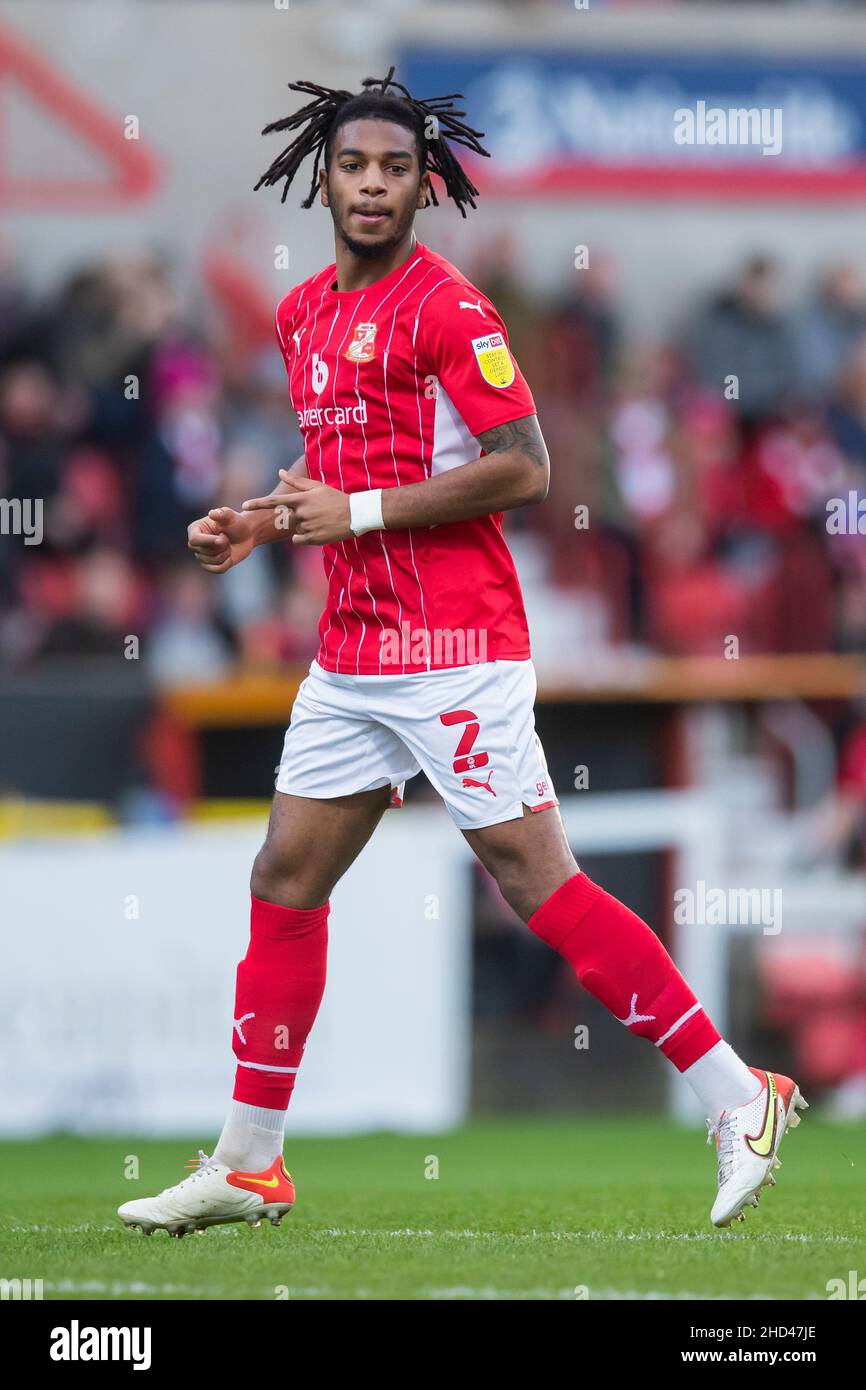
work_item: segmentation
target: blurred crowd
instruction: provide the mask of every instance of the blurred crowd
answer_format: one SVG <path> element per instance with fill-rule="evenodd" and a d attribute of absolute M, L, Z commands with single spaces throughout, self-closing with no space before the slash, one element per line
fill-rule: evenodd
<path fill-rule="evenodd" d="M 8 253 L 0 265 L 0 498 L 42 498 L 42 542 L 28 546 L 21 537 L 0 534 L 0 661 L 17 669 L 58 653 L 118 653 L 127 634 L 138 635 L 146 666 L 157 683 L 216 677 L 237 660 L 268 663 L 307 658 L 313 651 L 322 590 L 321 556 L 278 547 L 259 549 L 241 568 L 217 582 L 199 570 L 186 548 L 186 526 L 217 503 L 239 506 L 243 499 L 272 490 L 279 467 L 293 462 L 303 450 L 301 438 L 288 404 L 285 372 L 273 334 L 273 304 L 239 269 L 215 259 L 207 263 L 202 285 L 180 291 L 174 268 L 159 257 L 108 260 L 78 268 L 51 296 L 31 296 Z"/>
<path fill-rule="evenodd" d="M 769 256 L 750 257 L 727 284 L 712 286 L 659 341 L 632 342 L 612 263 L 596 258 L 545 304 L 521 284 L 515 250 L 505 235 L 467 273 L 492 297 L 507 324 L 513 350 L 532 386 L 553 464 L 547 503 L 510 516 L 506 522 L 529 586 L 550 599 L 550 610 L 585 614 L 585 643 L 675 654 L 721 653 L 726 636 L 737 635 L 741 652 L 862 650 L 866 639 L 866 499 L 860 535 L 855 501 L 866 498 L 866 292 L 855 264 L 822 267 L 806 300 L 792 304 L 783 269 Z M 157 682 L 217 676 L 238 661 L 253 665 L 308 660 L 314 653 L 324 583 L 318 550 L 267 546 L 219 581 L 199 570 L 186 551 L 186 525 L 215 506 L 266 493 L 303 449 L 273 333 L 273 296 L 231 260 L 207 259 L 196 282 L 159 255 L 83 264 L 50 294 L 33 294 L 8 247 L 0 252 L 0 498 L 7 500 L 0 542 L 0 660 L 6 668 L 23 669 L 53 654 L 117 652 L 126 635 L 138 634 L 149 670 Z M 10 499 L 43 502 L 41 544 L 10 534 Z M 828 503 L 845 502 L 846 525 L 828 525 Z M 542 624 L 535 643 L 552 640 Z"/>
<path fill-rule="evenodd" d="M 634 644 L 674 654 L 719 654 L 729 633 L 739 638 L 741 653 L 863 649 L 866 632 L 866 295 L 858 268 L 846 263 L 821 268 L 804 303 L 791 303 L 782 269 L 770 256 L 754 255 L 724 284 L 708 290 L 659 341 L 635 344 L 627 338 L 612 264 L 598 261 L 576 274 L 573 291 L 554 307 L 535 313 L 513 278 L 501 277 L 489 287 L 503 312 L 518 360 L 526 362 L 554 466 L 550 499 L 525 525 L 544 528 L 552 581 L 592 608 L 604 644 Z M 857 532 L 851 492 L 864 499 L 863 535 Z"/>

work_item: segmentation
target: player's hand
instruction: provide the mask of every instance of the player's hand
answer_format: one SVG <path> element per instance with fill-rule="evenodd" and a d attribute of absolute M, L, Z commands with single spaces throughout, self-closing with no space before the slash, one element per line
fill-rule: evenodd
<path fill-rule="evenodd" d="M 249 555 L 255 545 L 256 525 L 255 518 L 226 507 L 214 508 L 204 517 L 192 523 L 188 529 L 188 546 L 204 569 L 213 573 L 222 573 L 239 563 Z"/>
<path fill-rule="evenodd" d="M 314 480 L 279 469 L 280 479 L 292 488 L 292 492 L 244 501 L 243 511 L 252 511 L 266 507 L 284 509 L 287 514 L 287 534 L 291 534 L 293 545 L 324 545 L 351 537 L 349 499 L 348 494 Z"/>

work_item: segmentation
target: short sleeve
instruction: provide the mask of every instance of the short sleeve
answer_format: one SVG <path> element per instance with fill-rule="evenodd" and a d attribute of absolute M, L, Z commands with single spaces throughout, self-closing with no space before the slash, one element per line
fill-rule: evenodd
<path fill-rule="evenodd" d="M 277 305 L 277 311 L 274 315 L 274 330 L 289 381 L 292 379 L 292 353 L 296 346 L 292 341 L 297 319 L 297 303 L 299 303 L 299 290 L 302 286 L 296 286 L 288 294 L 283 296 Z"/>
<path fill-rule="evenodd" d="M 428 299 L 422 309 L 419 324 L 420 354 L 425 372 L 433 374 L 474 437 L 501 424 L 536 413 L 535 401 L 525 379 L 510 350 L 505 325 L 490 300 L 471 287 L 452 281 Z"/>
<path fill-rule="evenodd" d="M 277 305 L 275 316 L 275 334 L 287 372 L 289 371 L 289 344 L 292 330 L 293 308 L 295 297 L 293 292 L 283 298 Z"/>

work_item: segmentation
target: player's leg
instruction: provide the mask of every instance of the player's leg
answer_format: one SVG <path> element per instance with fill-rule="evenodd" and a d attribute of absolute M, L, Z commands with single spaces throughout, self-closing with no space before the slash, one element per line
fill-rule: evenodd
<path fill-rule="evenodd" d="M 777 1144 L 801 1100 L 791 1079 L 749 1068 L 721 1037 L 657 936 L 640 917 L 580 871 L 569 847 L 534 722 L 535 680 L 531 662 L 496 661 L 431 678 L 408 707 L 413 715 L 395 714 L 395 725 L 442 796 L 454 820 L 515 911 L 532 930 L 567 959 L 583 985 L 631 1031 L 653 1043 L 684 1076 L 705 1105 L 715 1129 L 722 1129 L 719 1148 L 724 1190 L 714 1208 L 713 1220 L 727 1221 L 768 1177 Z M 761 1133 L 758 1150 L 772 1141 L 772 1153 L 751 1153 L 745 1136 Z M 729 1131 L 735 1119 L 741 1130 L 736 1145 Z M 753 1181 L 756 1158 L 759 1177 Z"/>
<path fill-rule="evenodd" d="M 238 1064 L 230 1109 L 214 1157 L 234 1168 L 258 1172 L 282 1153 L 286 1114 L 304 1049 L 320 1005 L 325 985 L 330 893 L 368 841 L 400 782 L 418 770 L 397 738 L 371 718 L 369 691 L 320 672 L 315 664 L 298 691 L 283 749 L 266 839 L 254 863 L 251 878 L 250 944 L 245 957 L 238 966 L 232 1044 Z"/>
<path fill-rule="evenodd" d="M 538 813 L 533 813 L 528 805 L 523 804 L 520 817 L 477 829 L 463 829 L 462 833 L 480 862 L 496 880 L 504 898 L 526 924 L 536 909 L 554 891 L 580 871 L 567 839 L 557 805 Z"/>
<path fill-rule="evenodd" d="M 250 939 L 246 955 L 237 968 L 232 1045 L 237 1061 L 235 1083 L 229 1112 L 213 1157 L 235 1169 L 259 1173 L 282 1154 L 286 1116 L 303 1052 L 324 994 L 327 962 L 329 898 L 334 887 L 364 847 L 389 804 L 392 787 L 388 786 L 322 801 L 275 792 L 266 840 L 254 863 L 251 879 Z"/>
<path fill-rule="evenodd" d="M 335 886 L 367 843 L 390 802 L 391 788 L 389 784 L 372 790 L 320 800 L 275 791 L 265 841 L 253 864 L 250 886 L 251 894 L 261 900 L 295 909 L 313 909 L 325 904 Z"/>
<path fill-rule="evenodd" d="M 653 1042 L 691 1085 L 709 1114 L 709 1138 L 716 1138 L 720 1188 L 710 1216 L 716 1225 L 728 1225 L 732 1218 L 743 1219 L 745 1204 L 757 1206 L 762 1186 L 775 1183 L 772 1170 L 780 1165 L 775 1153 L 787 1128 L 799 1124 L 798 1110 L 808 1108 L 793 1080 L 783 1075 L 747 1066 L 721 1037 L 655 933 L 638 915 L 586 876 L 572 859 L 556 807 L 534 816 L 525 806 L 521 818 L 463 832 L 479 859 L 494 876 L 506 900 L 531 929 L 569 961 L 582 985 L 635 1034 Z"/>
<path fill-rule="evenodd" d="M 227 1221 L 257 1222 L 262 1214 L 277 1223 L 294 1202 L 295 1190 L 282 1158 L 285 1118 L 305 1044 L 319 1008 L 325 985 L 329 899 L 332 889 L 364 847 L 400 783 L 418 770 L 399 740 L 369 717 L 365 694 L 327 681 L 312 670 L 298 692 L 283 750 L 267 837 L 252 869 L 249 947 L 238 967 L 232 1039 L 237 1065 L 231 1110 L 212 1158 L 202 1153 L 197 1170 L 183 1182 L 153 1197 L 126 1202 L 118 1211 L 124 1222 L 149 1232 L 160 1227 L 175 1235 Z"/>
<path fill-rule="evenodd" d="M 286 1113 L 303 1050 L 323 996 L 326 975 L 328 898 L 334 886 L 368 841 L 391 798 L 391 785 L 321 801 L 276 792 L 266 841 L 253 866 L 249 947 L 237 970 L 232 1046 L 238 1062 L 230 1111 L 213 1155 L 200 1154 L 199 1169 L 180 1184 L 157 1195 L 124 1203 L 118 1213 L 127 1225 L 138 1225 L 147 1233 L 162 1227 L 179 1237 L 188 1231 L 239 1219 L 255 1224 L 263 1215 L 277 1224 L 295 1203 L 294 1185 L 282 1158 Z"/>
<path fill-rule="evenodd" d="M 505 899 L 523 921 L 572 965 L 582 985 L 634 1033 L 654 1043 L 695 1088 L 712 1116 L 753 1097 L 757 1088 L 752 1072 L 721 1039 L 658 937 L 640 917 L 582 872 L 571 854 L 557 806 L 533 815 L 525 805 L 519 818 L 462 832 L 476 854 L 495 879 Z"/>

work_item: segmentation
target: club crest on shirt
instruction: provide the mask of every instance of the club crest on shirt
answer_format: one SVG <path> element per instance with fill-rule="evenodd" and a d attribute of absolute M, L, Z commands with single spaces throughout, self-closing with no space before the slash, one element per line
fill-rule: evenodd
<path fill-rule="evenodd" d="M 503 334 L 500 331 L 470 340 L 482 376 L 491 386 L 501 389 L 511 385 L 515 376 L 514 364 Z"/>
<path fill-rule="evenodd" d="M 361 362 L 371 360 L 375 354 L 375 339 L 378 326 L 374 323 L 360 323 L 355 326 L 354 337 L 343 355 L 348 361 Z"/>

